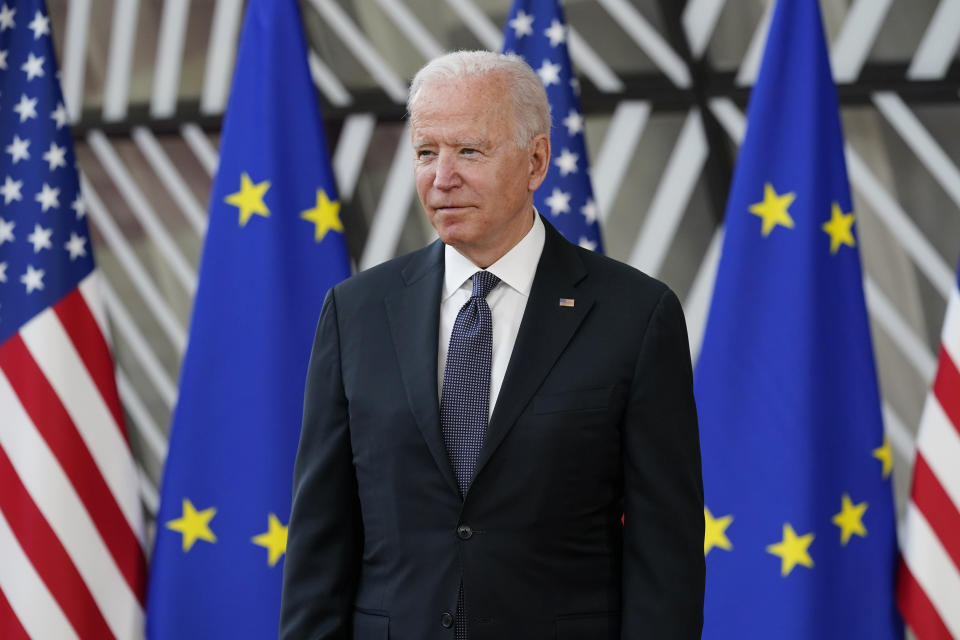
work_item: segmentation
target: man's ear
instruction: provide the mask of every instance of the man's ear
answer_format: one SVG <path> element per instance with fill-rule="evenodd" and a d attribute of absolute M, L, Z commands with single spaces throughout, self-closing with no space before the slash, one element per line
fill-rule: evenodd
<path fill-rule="evenodd" d="M 541 185 L 548 171 L 551 152 L 550 140 L 548 135 L 544 134 L 538 134 L 531 142 L 529 148 L 530 172 L 528 187 L 529 191 L 533 192 Z"/>

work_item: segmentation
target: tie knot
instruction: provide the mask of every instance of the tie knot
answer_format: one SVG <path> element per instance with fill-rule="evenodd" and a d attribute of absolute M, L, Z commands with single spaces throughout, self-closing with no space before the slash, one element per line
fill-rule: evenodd
<path fill-rule="evenodd" d="M 485 271 L 477 271 L 472 277 L 473 286 L 472 297 L 478 297 L 485 298 L 494 287 L 500 283 L 500 279 L 492 273 Z"/>

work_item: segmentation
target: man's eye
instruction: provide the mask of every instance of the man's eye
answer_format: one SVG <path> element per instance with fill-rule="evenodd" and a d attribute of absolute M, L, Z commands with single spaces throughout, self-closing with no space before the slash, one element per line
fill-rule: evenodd
<path fill-rule="evenodd" d="M 427 158 L 433 155 L 433 151 L 427 150 L 422 149 L 417 151 L 417 158 L 422 159 Z"/>
<path fill-rule="evenodd" d="M 472 148 L 464 148 L 461 153 L 465 155 L 473 155 L 477 153 L 477 150 Z"/>

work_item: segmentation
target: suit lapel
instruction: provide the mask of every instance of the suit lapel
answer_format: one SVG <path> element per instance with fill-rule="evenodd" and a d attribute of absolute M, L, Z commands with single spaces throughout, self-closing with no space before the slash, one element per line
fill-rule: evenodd
<path fill-rule="evenodd" d="M 401 273 L 406 286 L 385 299 L 388 320 L 401 371 L 401 375 L 409 403 L 419 429 L 440 471 L 453 491 L 460 495 L 443 439 L 439 415 L 437 371 L 437 358 L 440 296 L 443 276 L 443 244 L 438 241 L 415 256 Z"/>
<path fill-rule="evenodd" d="M 546 239 L 516 341 L 478 460 L 475 475 L 479 475 L 483 467 L 512 427 L 592 307 L 594 298 L 576 286 L 587 274 L 574 246 L 561 237 L 549 222 L 545 221 Z M 574 307 L 560 306 L 560 298 L 575 299 Z"/>

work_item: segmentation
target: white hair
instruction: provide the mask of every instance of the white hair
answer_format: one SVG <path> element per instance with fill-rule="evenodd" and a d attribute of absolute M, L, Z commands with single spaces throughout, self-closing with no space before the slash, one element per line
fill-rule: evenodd
<path fill-rule="evenodd" d="M 427 84 L 436 80 L 447 80 L 478 77 L 490 74 L 499 74 L 507 79 L 513 108 L 515 135 L 518 146 L 525 149 L 537 135 L 544 134 L 549 136 L 551 124 L 550 107 L 545 90 L 536 72 L 520 57 L 514 54 L 505 54 L 479 50 L 475 51 L 458 51 L 449 53 L 432 60 L 419 70 L 411 82 L 407 102 L 407 110 L 412 118 L 414 111 L 414 106 L 420 91 Z"/>

